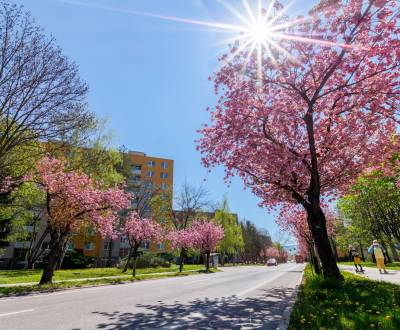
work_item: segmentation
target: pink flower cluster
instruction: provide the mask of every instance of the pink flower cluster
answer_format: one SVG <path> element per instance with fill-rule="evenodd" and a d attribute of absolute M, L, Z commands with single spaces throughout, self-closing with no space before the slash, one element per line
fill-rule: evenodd
<path fill-rule="evenodd" d="M 307 214 L 299 205 L 291 204 L 286 204 L 282 209 L 276 221 L 277 224 L 281 229 L 295 238 L 297 243 L 297 248 L 298 254 L 304 257 L 307 255 L 309 248 L 313 243 L 313 238 L 307 220 Z M 335 235 L 334 227 L 337 217 L 335 213 L 331 209 L 325 208 L 324 211 L 328 236 L 331 237 Z"/>
<path fill-rule="evenodd" d="M 219 98 L 216 106 L 210 112 L 211 124 L 203 126 L 198 148 L 203 155 L 203 162 L 206 167 L 225 165 L 228 178 L 236 174 L 261 198 L 265 206 L 275 207 L 284 202 L 308 203 L 310 192 L 318 195 L 335 197 L 338 192 L 343 192 L 366 167 L 372 167 L 386 160 L 399 149 L 399 139 L 392 139 L 399 134 L 396 128 L 400 106 L 400 41 L 398 37 L 400 30 L 400 2 L 393 0 L 384 1 L 342 0 L 315 12 L 306 20 L 298 21 L 290 26 L 288 34 L 292 36 L 307 36 L 315 41 L 307 42 L 297 37 L 281 38 L 279 45 L 286 50 L 274 58 L 270 55 L 263 58 L 261 70 L 257 67 L 259 62 L 245 51 L 239 53 L 229 62 L 224 64 L 214 77 L 215 88 Z M 311 176 L 318 172 L 318 189 L 310 190 Z M 259 70 L 263 75 L 261 83 L 257 77 Z"/>
<path fill-rule="evenodd" d="M 224 237 L 224 232 L 223 227 L 213 222 L 203 219 L 199 219 L 192 222 L 189 228 L 180 230 L 171 231 L 167 237 L 171 244 L 172 249 L 184 248 L 186 249 L 191 248 L 199 250 L 205 252 L 214 252 L 218 242 Z"/>
<path fill-rule="evenodd" d="M 160 225 L 156 222 L 149 218 L 140 218 L 136 211 L 131 211 L 128 215 L 124 226 L 121 233 L 127 236 L 129 241 L 134 245 L 139 245 L 143 242 L 150 241 L 154 241 L 158 242 L 162 240 L 163 236 L 162 229 Z"/>
<path fill-rule="evenodd" d="M 0 184 L 0 193 L 7 193 L 12 190 L 12 186 L 14 182 L 13 181 L 12 177 L 8 176 L 6 176 Z"/>
<path fill-rule="evenodd" d="M 119 217 L 118 213 L 122 210 L 130 206 L 131 195 L 118 187 L 110 188 L 104 190 L 97 184 L 86 174 L 67 170 L 66 165 L 63 161 L 47 156 L 38 162 L 36 167 L 38 174 L 38 182 L 45 192 L 47 200 L 47 220 L 49 225 L 54 228 L 57 228 L 64 232 L 71 232 L 76 231 L 85 226 L 89 226 L 97 230 L 104 236 L 114 237 L 116 233 L 116 227 L 119 221 Z"/>

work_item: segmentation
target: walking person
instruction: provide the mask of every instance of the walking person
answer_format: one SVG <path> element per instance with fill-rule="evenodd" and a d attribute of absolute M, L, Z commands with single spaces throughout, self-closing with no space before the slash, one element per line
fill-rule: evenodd
<path fill-rule="evenodd" d="M 356 268 L 356 272 L 364 272 L 364 271 L 361 264 L 361 259 L 359 254 L 357 250 L 351 245 L 349 245 L 349 256 L 352 261 L 353 259 L 354 264 Z"/>
<path fill-rule="evenodd" d="M 373 242 L 371 246 L 369 247 L 368 252 L 369 253 L 374 255 L 375 257 L 377 268 L 378 268 L 380 273 L 382 273 L 382 270 L 386 275 L 388 272 L 386 270 L 384 262 L 384 251 L 383 247 L 379 244 L 377 240 L 373 240 Z"/>

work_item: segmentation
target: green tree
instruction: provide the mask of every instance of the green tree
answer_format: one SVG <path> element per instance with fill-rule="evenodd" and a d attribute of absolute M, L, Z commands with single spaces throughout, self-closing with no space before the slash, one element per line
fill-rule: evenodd
<path fill-rule="evenodd" d="M 227 200 L 224 199 L 221 206 L 215 213 L 214 220 L 222 226 L 224 230 L 224 237 L 220 242 L 217 247 L 217 251 L 221 254 L 221 264 L 224 265 L 225 260 L 227 256 L 232 256 L 234 261 L 235 262 L 239 253 L 243 251 L 244 247 L 243 235 L 242 234 L 242 229 L 238 222 L 238 220 L 236 216 L 230 212 Z"/>

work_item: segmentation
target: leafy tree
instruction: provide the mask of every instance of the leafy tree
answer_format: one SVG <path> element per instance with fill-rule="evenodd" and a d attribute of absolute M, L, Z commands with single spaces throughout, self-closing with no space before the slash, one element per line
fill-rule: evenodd
<path fill-rule="evenodd" d="M 223 199 L 222 207 L 215 212 L 214 221 L 221 225 L 224 230 L 224 236 L 218 245 L 217 250 L 221 255 L 221 264 L 224 265 L 225 260 L 228 255 L 232 255 L 235 261 L 237 256 L 243 251 L 244 245 L 241 226 L 239 224 L 236 216 L 230 212 L 228 204 L 226 199 Z"/>
<path fill-rule="evenodd" d="M 240 223 L 241 224 L 244 246 L 242 257 L 245 262 L 258 262 L 260 258 L 264 257 L 262 252 L 267 248 L 272 246 L 272 241 L 270 236 L 267 231 L 258 230 L 256 226 L 248 220 L 245 220 Z"/>
<path fill-rule="evenodd" d="M 231 61 L 222 58 L 223 66 L 214 76 L 215 88 L 219 94 L 217 106 L 211 111 L 211 124 L 203 126 L 199 148 L 203 155 L 203 163 L 209 167 L 221 164 L 226 166 L 228 176 L 238 174 L 252 191 L 261 198 L 265 206 L 276 207 L 288 203 L 296 203 L 303 207 L 309 219 L 308 223 L 321 260 L 324 277 L 342 279 L 328 238 L 325 215 L 321 207 L 322 203 L 348 187 L 366 167 L 378 164 L 391 155 L 398 147 L 398 140 L 392 139 L 396 134 L 397 117 L 399 108 L 400 67 L 399 46 L 399 1 L 341 0 L 317 7 L 309 17 L 292 21 L 279 10 L 284 6 L 276 5 L 275 30 L 270 38 L 279 35 L 279 52 L 264 52 L 262 58 L 239 41 L 233 47 Z"/>
<path fill-rule="evenodd" d="M 205 219 L 195 219 L 191 224 L 189 230 L 192 236 L 194 237 L 193 242 L 193 248 L 197 249 L 206 255 L 206 272 L 209 272 L 210 260 L 210 254 L 215 251 L 216 248 L 221 239 L 223 239 L 224 235 L 224 230 L 221 225 L 217 224 L 212 221 Z"/>
<path fill-rule="evenodd" d="M 352 239 L 355 235 L 358 239 L 359 243 L 370 244 L 373 238 L 377 238 L 381 240 L 383 244 L 387 243 L 391 249 L 393 257 L 397 260 L 399 259 L 394 243 L 400 241 L 400 192 L 396 185 L 396 181 L 394 177 L 387 176 L 379 170 L 375 170 L 360 177 L 357 183 L 352 188 L 349 194 L 345 196 L 339 201 L 338 206 L 345 220 L 346 235 L 341 239 L 344 240 L 345 238 Z M 367 238 L 369 242 L 365 242 Z"/>
<path fill-rule="evenodd" d="M 176 196 L 175 201 L 176 210 L 173 211 L 173 225 L 175 229 L 187 229 L 193 219 L 205 210 L 210 205 L 210 201 L 208 199 L 208 191 L 202 186 L 194 187 L 185 182 L 181 187 Z M 188 252 L 185 248 L 181 248 L 180 255 L 180 267 L 179 271 L 181 272 Z"/>
<path fill-rule="evenodd" d="M 102 189 L 100 185 L 91 179 L 88 175 L 72 171 L 67 170 L 64 162 L 50 157 L 46 157 L 37 164 L 37 176 L 35 179 L 43 191 L 45 196 L 45 216 L 47 223 L 46 229 L 50 235 L 49 252 L 46 257 L 45 265 L 40 284 L 51 283 L 54 271 L 61 257 L 66 244 L 71 235 L 83 228 L 92 228 L 100 233 L 104 236 L 111 236 L 115 235 L 115 227 L 119 222 L 119 212 L 129 206 L 130 202 L 130 196 L 118 187 Z"/>
<path fill-rule="evenodd" d="M 87 85 L 80 79 L 77 66 L 69 61 L 62 53 L 61 49 L 57 46 L 53 37 L 46 36 L 41 28 L 36 25 L 34 19 L 19 6 L 11 4 L 7 1 L 0 1 L 0 42 L 1 46 L 0 59 L 0 183 L 16 167 L 25 166 L 27 159 L 31 160 L 31 167 L 36 157 L 43 155 L 43 150 L 38 142 L 51 140 L 68 141 L 78 130 L 81 136 L 92 131 L 95 120 L 93 115 L 86 106 Z"/>
<path fill-rule="evenodd" d="M 128 215 L 126 219 L 125 224 L 123 228 L 122 233 L 126 235 L 130 246 L 129 257 L 128 259 L 133 258 L 133 276 L 137 275 L 136 274 L 136 265 L 137 259 L 139 255 L 139 249 L 141 245 L 145 242 L 150 241 L 156 241 L 161 239 L 162 235 L 161 230 L 161 226 L 150 218 L 141 218 L 136 211 L 131 211 Z"/>

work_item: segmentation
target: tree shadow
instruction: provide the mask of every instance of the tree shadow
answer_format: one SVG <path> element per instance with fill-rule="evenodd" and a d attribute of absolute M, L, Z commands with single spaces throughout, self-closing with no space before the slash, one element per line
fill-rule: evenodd
<path fill-rule="evenodd" d="M 160 301 L 156 304 L 136 304 L 134 308 L 140 310 L 136 313 L 113 311 L 115 312 L 102 312 L 98 311 L 92 312 L 107 318 L 108 320 L 97 325 L 97 329 L 115 330 L 118 329 L 243 329 L 276 329 L 279 323 L 282 319 L 283 312 L 289 301 L 295 299 L 294 294 L 294 289 L 280 288 L 276 288 L 268 290 L 263 290 L 263 293 L 253 298 L 241 298 L 233 296 L 216 299 L 197 299 L 189 302 L 181 303 L 177 301 L 170 304 L 166 304 Z"/>

